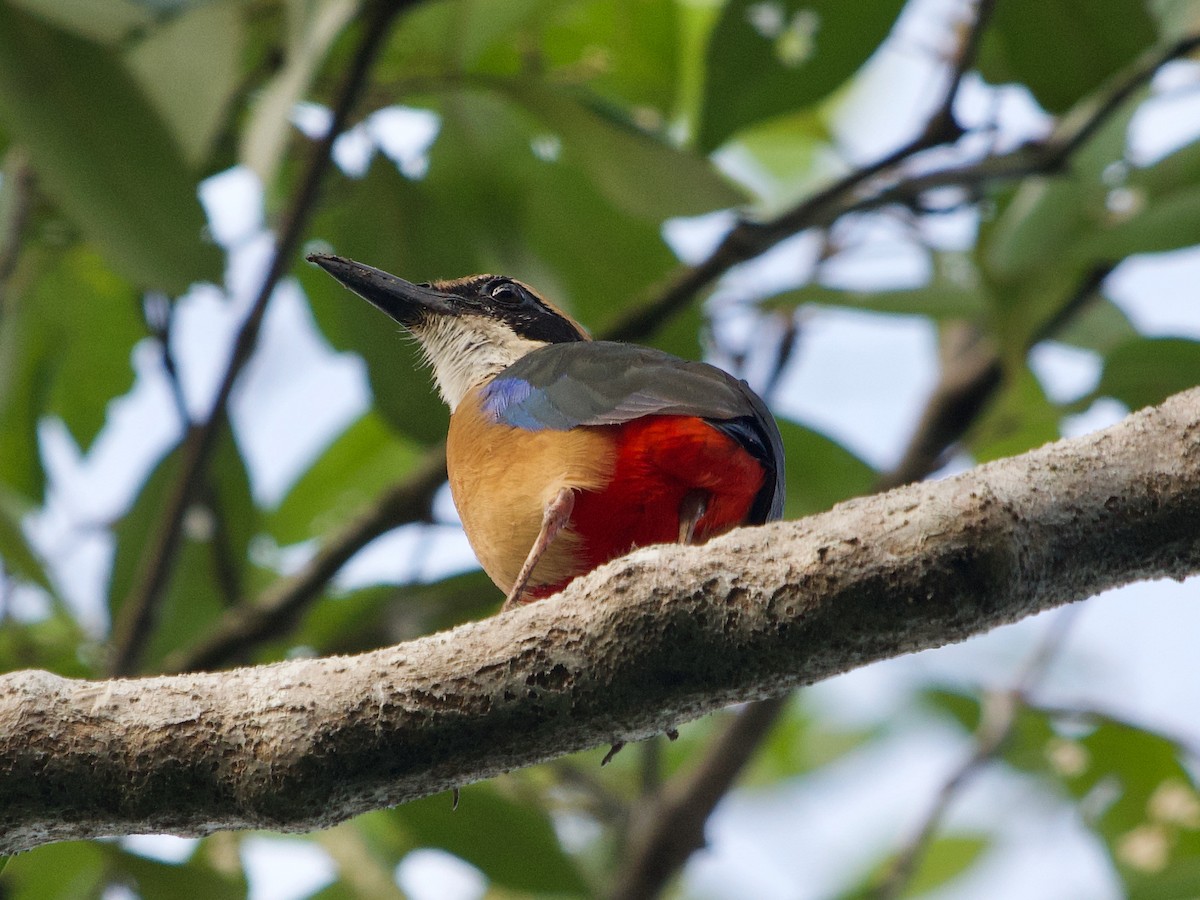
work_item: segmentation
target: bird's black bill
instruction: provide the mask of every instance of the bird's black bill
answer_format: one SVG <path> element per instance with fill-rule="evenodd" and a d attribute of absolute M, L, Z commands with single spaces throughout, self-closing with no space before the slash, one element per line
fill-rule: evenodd
<path fill-rule="evenodd" d="M 429 313 L 452 313 L 456 311 L 452 297 L 432 288 L 412 283 L 383 271 L 349 259 L 332 255 L 314 253 L 307 255 L 307 260 L 318 265 L 348 288 L 403 325 L 408 326 L 419 323 Z"/>

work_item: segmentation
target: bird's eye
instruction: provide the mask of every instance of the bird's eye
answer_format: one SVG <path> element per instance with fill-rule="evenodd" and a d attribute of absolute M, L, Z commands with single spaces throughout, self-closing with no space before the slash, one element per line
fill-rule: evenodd
<path fill-rule="evenodd" d="M 525 293 L 520 286 L 510 281 L 500 281 L 490 288 L 491 298 L 498 303 L 507 306 L 516 306 L 522 303 L 525 298 Z"/>

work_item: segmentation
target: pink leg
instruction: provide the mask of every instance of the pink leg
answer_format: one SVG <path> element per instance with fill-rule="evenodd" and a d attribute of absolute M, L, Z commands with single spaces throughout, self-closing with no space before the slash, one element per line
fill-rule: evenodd
<path fill-rule="evenodd" d="M 545 508 L 540 532 L 503 604 L 501 612 L 507 611 L 518 604 L 535 567 L 560 531 L 568 524 L 573 510 L 575 494 L 571 489 L 563 488 Z"/>

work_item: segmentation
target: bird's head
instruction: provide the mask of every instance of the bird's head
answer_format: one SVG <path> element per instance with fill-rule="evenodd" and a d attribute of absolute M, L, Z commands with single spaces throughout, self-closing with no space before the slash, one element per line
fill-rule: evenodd
<path fill-rule="evenodd" d="M 418 285 L 347 258 L 315 253 L 306 257 L 395 320 L 416 338 L 432 368 L 440 394 L 453 411 L 471 388 L 486 381 L 531 351 L 549 344 L 591 340 L 581 326 L 522 282 L 502 276 L 481 275 Z"/>

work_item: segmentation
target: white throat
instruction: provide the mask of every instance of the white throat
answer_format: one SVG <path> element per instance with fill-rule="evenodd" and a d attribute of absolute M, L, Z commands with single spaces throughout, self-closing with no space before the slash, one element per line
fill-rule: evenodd
<path fill-rule="evenodd" d="M 490 378 L 528 353 L 545 345 L 546 343 L 522 338 L 502 323 L 489 317 L 477 316 L 436 316 L 409 329 L 420 344 L 424 356 L 431 367 L 439 393 L 452 412 L 472 388 Z"/>

